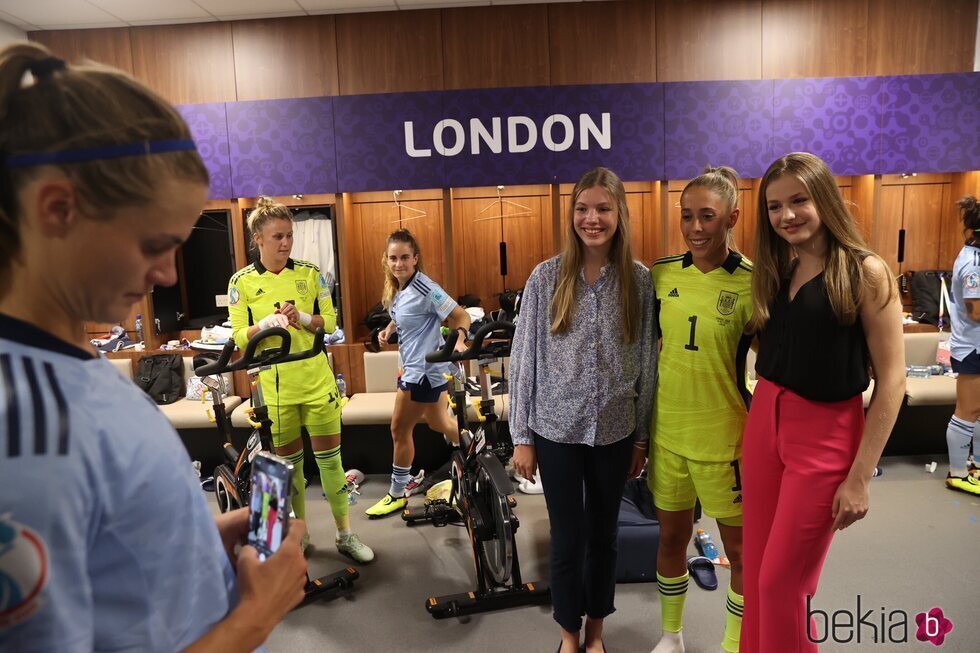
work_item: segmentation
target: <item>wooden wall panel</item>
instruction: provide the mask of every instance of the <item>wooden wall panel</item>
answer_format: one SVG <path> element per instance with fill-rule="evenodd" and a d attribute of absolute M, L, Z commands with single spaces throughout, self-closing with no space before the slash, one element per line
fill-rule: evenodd
<path fill-rule="evenodd" d="M 442 40 L 446 90 L 455 89 L 549 85 L 548 7 L 543 5 L 510 5 L 489 7 L 453 8 L 442 10 Z"/>
<path fill-rule="evenodd" d="M 134 75 L 174 104 L 226 102 L 237 100 L 234 56 L 231 23 L 214 23 L 131 28 Z"/>
<path fill-rule="evenodd" d="M 548 195 L 510 195 L 506 198 L 529 208 L 530 216 L 506 217 L 509 208 L 505 210 L 503 218 L 492 217 L 499 214 L 499 208 L 483 211 L 495 201 L 496 197 L 467 197 L 470 193 L 463 193 L 464 197 L 455 196 L 452 204 L 453 218 L 454 247 L 456 263 L 457 295 L 472 294 L 479 296 L 485 310 L 499 309 L 497 294 L 505 290 L 522 288 L 534 267 L 540 262 L 553 255 L 552 222 Z M 508 275 L 501 277 L 499 250 L 499 242 L 507 243 Z M 534 187 L 514 187 L 528 189 Z"/>
<path fill-rule="evenodd" d="M 944 212 L 943 201 L 945 184 L 916 184 L 905 187 L 903 226 L 906 232 L 905 260 L 901 267 L 902 272 L 935 269 L 941 268 L 939 253 L 941 223 Z"/>
<path fill-rule="evenodd" d="M 688 2 L 684 0 L 658 0 L 656 4 L 657 82 L 760 79 L 762 75 L 761 39 L 762 35 L 762 0 L 727 0 L 723 2 Z"/>
<path fill-rule="evenodd" d="M 420 10 L 377 13 L 345 14 L 336 16 L 337 49 L 340 95 L 347 95 L 397 92 L 443 90 L 442 29 L 439 10 Z"/>
<path fill-rule="evenodd" d="M 952 179 L 950 187 L 949 200 L 943 204 L 944 214 L 942 219 L 940 253 L 940 269 L 951 269 L 956 257 L 963 246 L 969 234 L 965 233 L 959 207 L 955 203 L 965 195 L 980 196 L 980 171 L 951 174 Z"/>
<path fill-rule="evenodd" d="M 978 14 L 978 0 L 869 0 L 869 32 L 868 75 L 922 74 L 973 71 Z"/>
<path fill-rule="evenodd" d="M 873 248 L 874 220 L 874 175 L 861 175 L 852 177 L 851 195 L 849 209 L 857 222 L 867 245 Z"/>
<path fill-rule="evenodd" d="M 656 18 L 655 3 L 647 0 L 634 0 L 614 3 L 564 3 L 548 5 L 550 69 L 550 84 L 644 83 L 656 81 Z M 590 47 L 582 47 L 582 43 L 588 43 Z"/>
<path fill-rule="evenodd" d="M 414 200 L 409 203 L 412 207 L 425 211 L 426 215 L 413 220 L 401 220 L 397 208 L 393 202 L 353 202 L 349 210 L 351 223 L 346 232 L 351 236 L 348 241 L 348 254 L 351 268 L 349 288 L 351 317 L 349 327 L 357 340 L 369 334 L 366 327 L 361 323 L 368 310 L 380 301 L 384 280 L 381 258 L 388 235 L 400 227 L 408 228 L 415 236 L 422 252 L 423 266 L 426 274 L 442 285 L 445 278 L 443 219 L 441 200 Z"/>
<path fill-rule="evenodd" d="M 866 1 L 842 0 L 762 0 L 762 78 L 787 78 L 833 76 L 859 76 L 867 74 L 868 5 Z"/>
<path fill-rule="evenodd" d="M 897 260 L 898 246 L 898 233 L 902 226 L 904 207 L 904 186 L 888 186 L 882 185 L 876 204 L 876 214 L 874 222 L 874 235 L 873 250 L 883 258 L 889 265 L 894 275 L 900 274 L 901 268 Z M 909 249 L 909 244 L 906 240 L 906 253 Z"/>
<path fill-rule="evenodd" d="M 233 36 L 237 97 L 239 101 L 305 97 L 334 96 L 339 93 L 335 20 L 332 15 L 274 19 L 238 21 L 231 23 Z"/>
<path fill-rule="evenodd" d="M 54 54 L 70 62 L 77 62 L 88 58 L 133 74 L 133 58 L 129 28 L 107 28 L 105 29 L 61 30 L 33 32 L 28 33 L 29 39 L 48 47 Z"/>

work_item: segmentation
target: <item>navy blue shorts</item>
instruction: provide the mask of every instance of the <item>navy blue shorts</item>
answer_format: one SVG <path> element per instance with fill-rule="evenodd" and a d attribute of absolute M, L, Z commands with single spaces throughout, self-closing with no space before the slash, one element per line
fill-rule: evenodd
<path fill-rule="evenodd" d="M 951 359 L 951 367 L 954 372 L 970 375 L 980 375 L 980 354 L 975 350 L 961 361 L 954 358 Z"/>
<path fill-rule="evenodd" d="M 446 391 L 448 387 L 448 382 L 432 388 L 427 377 L 423 377 L 419 383 L 404 382 L 399 376 L 397 383 L 398 388 L 410 392 L 411 400 L 417 403 L 436 403 L 442 392 Z"/>

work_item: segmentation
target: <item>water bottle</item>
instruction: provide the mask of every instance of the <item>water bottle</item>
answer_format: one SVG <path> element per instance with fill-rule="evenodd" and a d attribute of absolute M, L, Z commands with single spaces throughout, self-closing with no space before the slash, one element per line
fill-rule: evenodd
<path fill-rule="evenodd" d="M 141 314 L 137 314 L 135 324 L 136 333 L 137 337 L 137 342 L 143 342 L 143 335 L 142 318 Z"/>
<path fill-rule="evenodd" d="M 696 533 L 696 541 L 703 556 L 713 560 L 719 557 L 719 552 L 717 547 L 713 541 L 710 534 L 706 531 L 699 528 Z"/>
<path fill-rule="evenodd" d="M 347 397 L 346 387 L 346 383 L 343 378 L 342 374 L 338 374 L 336 379 L 336 383 L 338 391 L 341 397 Z"/>

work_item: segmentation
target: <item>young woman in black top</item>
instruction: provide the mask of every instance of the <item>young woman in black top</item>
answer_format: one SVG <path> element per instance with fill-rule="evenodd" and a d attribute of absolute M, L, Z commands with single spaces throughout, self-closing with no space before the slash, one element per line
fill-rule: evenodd
<path fill-rule="evenodd" d="M 815 594 L 822 565 L 835 531 L 846 528 L 866 515 L 869 505 L 869 481 L 898 413 L 905 389 L 904 354 L 900 303 L 888 264 L 867 248 L 826 163 L 810 153 L 793 153 L 774 161 L 761 181 L 753 286 L 753 316 L 749 327 L 759 336 L 758 381 L 744 434 L 743 455 L 744 540 L 743 555 L 745 609 L 740 650 L 755 653 L 816 652 L 817 646 L 808 636 L 807 597 Z M 861 393 L 868 388 L 871 370 L 877 382 L 865 420 Z"/>

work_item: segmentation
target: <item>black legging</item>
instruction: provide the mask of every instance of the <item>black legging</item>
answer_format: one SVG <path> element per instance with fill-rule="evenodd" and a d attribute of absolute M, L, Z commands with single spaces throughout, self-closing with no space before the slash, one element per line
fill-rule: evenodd
<path fill-rule="evenodd" d="M 617 538 L 619 509 L 632 456 L 632 436 L 609 445 L 596 447 L 584 445 L 555 443 L 535 433 L 534 440 L 550 521 L 551 538 L 550 557 L 551 575 L 550 579 L 554 618 L 568 633 L 581 630 L 583 614 L 595 619 L 603 618 L 615 611 L 614 603 L 617 556 Z"/>

